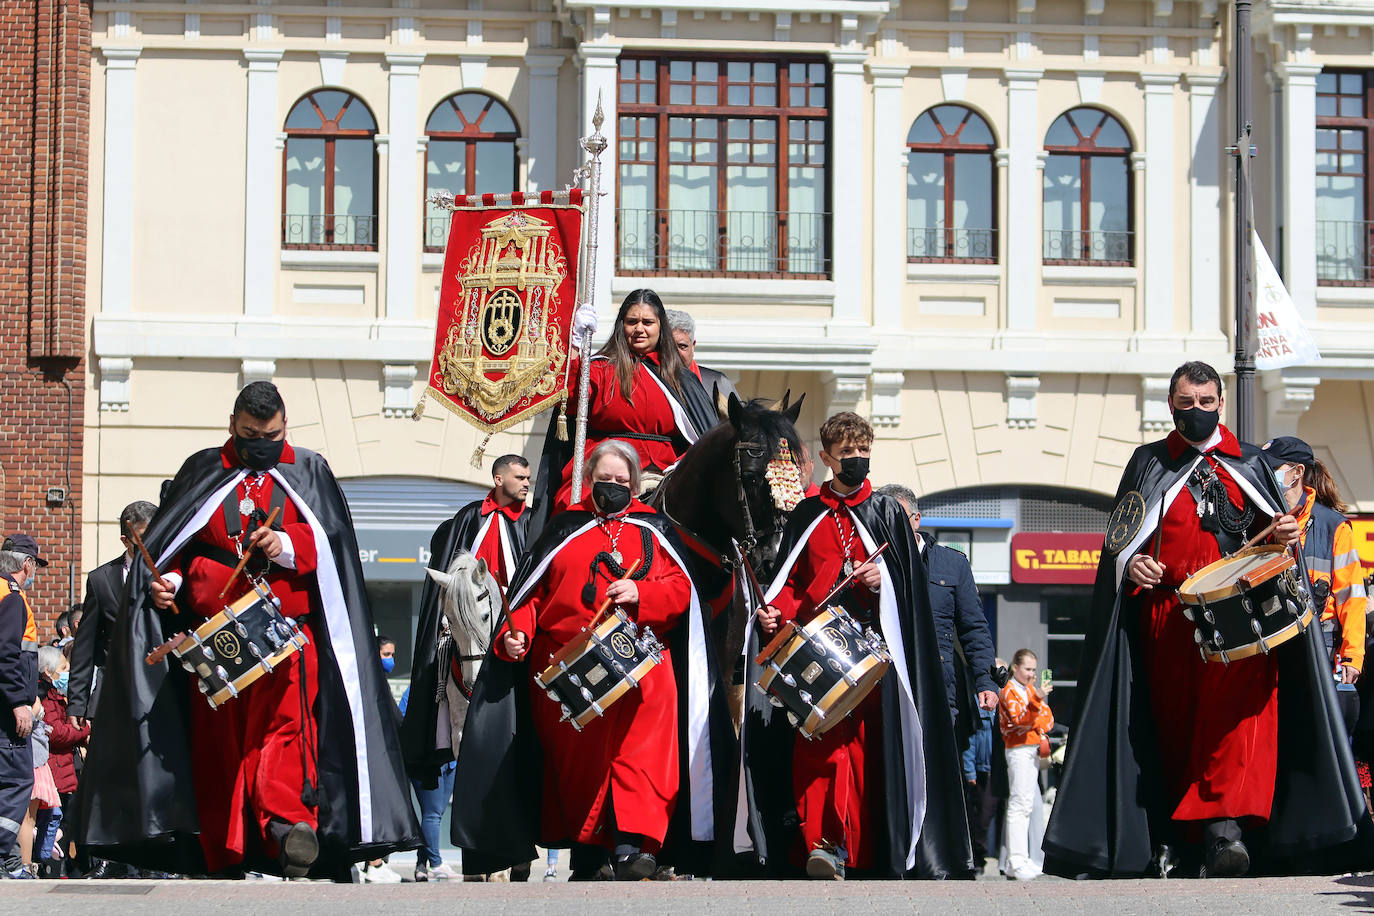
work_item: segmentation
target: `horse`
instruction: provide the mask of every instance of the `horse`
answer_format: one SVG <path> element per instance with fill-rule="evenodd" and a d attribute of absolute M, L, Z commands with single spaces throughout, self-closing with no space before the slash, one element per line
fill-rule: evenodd
<path fill-rule="evenodd" d="M 745 402 L 732 393 L 726 407 L 726 419 L 697 440 L 654 492 L 650 503 L 675 526 L 689 549 L 688 562 L 692 579 L 705 594 L 719 616 L 729 603 L 731 613 L 716 625 L 717 658 L 733 661 L 742 651 L 749 601 L 742 600 L 744 590 L 752 588 L 747 576 L 737 582 L 734 573 L 742 553 L 759 576 L 772 566 L 785 521 L 806 483 L 798 478 L 802 444 L 795 427 L 805 395 L 791 404 L 789 391 L 777 407 L 763 398 Z M 792 473 L 794 493 L 774 492 L 773 481 Z"/>
<path fill-rule="evenodd" d="M 427 569 L 427 574 L 440 586 L 441 627 L 436 660 L 443 697 L 436 696 L 436 701 L 447 708 L 448 739 L 455 758 L 458 753 L 470 693 L 493 636 L 493 609 L 499 600 L 499 586 L 489 571 L 485 562 L 460 549 L 446 571 Z M 439 727 L 443 729 L 445 722 L 441 716 Z"/>

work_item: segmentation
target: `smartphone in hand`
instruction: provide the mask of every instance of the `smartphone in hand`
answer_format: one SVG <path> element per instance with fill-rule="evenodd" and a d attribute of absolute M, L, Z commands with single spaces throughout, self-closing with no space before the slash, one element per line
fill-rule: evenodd
<path fill-rule="evenodd" d="M 1053 673 L 1051 668 L 1046 667 L 1040 671 L 1040 687 L 1042 694 L 1048 688 L 1052 688 L 1053 678 Z"/>

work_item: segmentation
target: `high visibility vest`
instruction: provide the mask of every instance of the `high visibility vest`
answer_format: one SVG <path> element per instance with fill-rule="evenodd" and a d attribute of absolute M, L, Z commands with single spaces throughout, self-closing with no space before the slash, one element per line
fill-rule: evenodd
<path fill-rule="evenodd" d="M 22 651 L 38 652 L 39 644 L 38 632 L 33 611 L 26 594 L 21 590 L 17 590 L 25 605 L 27 618 L 21 646 Z M 10 581 L 6 578 L 0 578 L 0 601 L 16 590 L 11 587 Z"/>

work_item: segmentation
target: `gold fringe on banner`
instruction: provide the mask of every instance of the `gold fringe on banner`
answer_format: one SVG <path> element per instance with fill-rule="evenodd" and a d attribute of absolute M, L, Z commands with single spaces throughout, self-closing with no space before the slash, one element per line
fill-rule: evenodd
<path fill-rule="evenodd" d="M 426 396 L 427 392 L 423 392 L 420 396 L 412 413 L 411 420 L 418 422 L 423 415 L 426 402 Z"/>
<path fill-rule="evenodd" d="M 566 404 L 568 399 L 564 398 L 560 404 L 559 409 L 559 415 L 557 419 L 556 435 L 559 441 L 565 442 L 569 441 Z"/>
<path fill-rule="evenodd" d="M 483 460 L 486 447 L 490 441 L 492 434 L 488 433 L 471 456 L 470 463 L 472 467 L 480 469 L 483 464 Z"/>

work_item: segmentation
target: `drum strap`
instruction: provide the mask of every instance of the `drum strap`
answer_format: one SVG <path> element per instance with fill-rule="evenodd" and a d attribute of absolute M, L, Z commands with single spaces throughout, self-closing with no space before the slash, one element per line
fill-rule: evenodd
<path fill-rule="evenodd" d="M 222 507 L 227 532 L 231 540 L 235 540 L 243 533 L 242 516 L 239 510 L 239 502 L 236 488 L 228 493 Z M 254 512 L 254 517 L 259 519 L 259 523 L 266 520 L 272 509 L 284 509 L 285 499 L 284 489 L 279 486 L 274 486 L 269 499 L 269 508 L 265 511 L 259 506 Z M 234 566 L 237 562 L 237 556 L 227 565 Z"/>
<path fill-rule="evenodd" d="M 1238 510 L 1231 501 L 1225 487 L 1210 459 L 1205 457 L 1196 466 L 1188 478 L 1187 486 L 1197 505 L 1198 516 L 1203 530 L 1214 534 L 1223 555 L 1230 554 L 1240 547 L 1254 517 L 1254 509 L 1248 505 Z"/>

